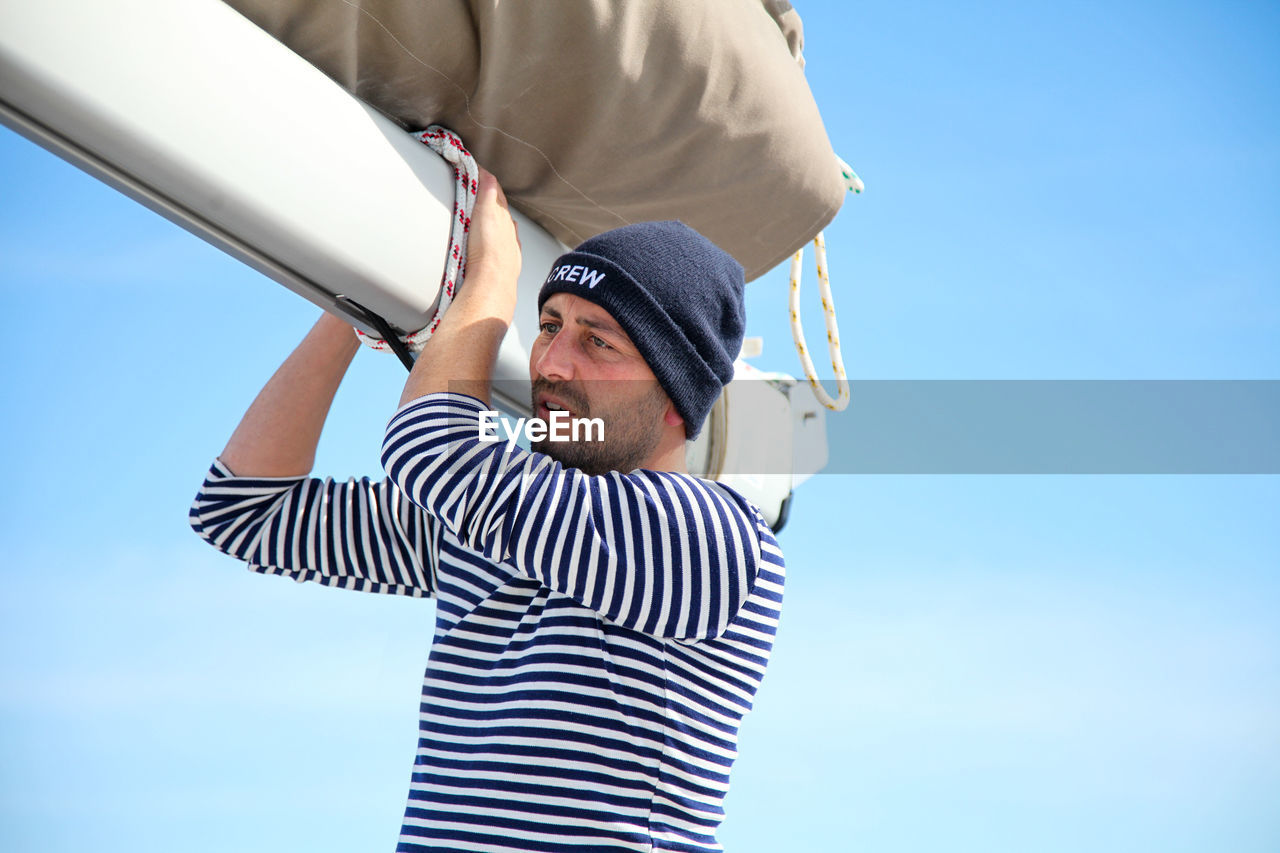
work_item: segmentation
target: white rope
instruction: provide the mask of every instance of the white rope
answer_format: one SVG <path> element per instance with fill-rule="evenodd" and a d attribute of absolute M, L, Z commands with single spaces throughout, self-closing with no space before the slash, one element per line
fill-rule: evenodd
<path fill-rule="evenodd" d="M 865 188 L 864 183 L 848 163 L 837 157 L 845 184 L 847 190 L 859 195 Z"/>
<path fill-rule="evenodd" d="M 806 376 L 817 400 L 829 409 L 839 412 L 845 409 L 850 401 L 849 385 L 845 373 L 839 346 L 839 336 L 834 305 L 826 268 L 826 256 L 824 236 L 820 231 L 814 241 L 820 293 L 825 316 L 828 345 L 838 389 L 837 398 L 833 400 L 821 386 L 808 351 L 800 318 L 799 296 L 803 254 L 803 248 L 792 256 L 789 303 L 791 326 L 794 341 Z"/>
<path fill-rule="evenodd" d="M 427 326 L 400 338 L 411 351 L 419 352 L 437 328 L 455 293 L 465 277 L 468 232 L 478 186 L 478 171 L 474 160 L 457 135 L 447 129 L 437 125 L 433 125 L 414 136 L 452 163 L 456 182 L 455 200 L 450 239 L 449 253 L 441 283 L 439 299 L 436 311 Z M 391 351 L 391 347 L 385 340 L 357 329 L 356 333 L 361 342 L 378 351 Z"/>
<path fill-rule="evenodd" d="M 803 247 L 794 254 L 791 262 L 789 304 L 792 335 L 803 369 L 817 400 L 832 411 L 843 411 L 850 403 L 850 391 L 839 346 L 839 333 L 827 268 L 824 232 L 819 232 L 814 240 L 820 295 L 824 311 L 829 353 L 837 383 L 837 397 L 833 400 L 822 387 L 810 357 L 800 318 L 799 298 L 803 255 Z M 863 181 L 846 162 L 837 157 L 846 190 L 860 194 L 865 187 Z"/>

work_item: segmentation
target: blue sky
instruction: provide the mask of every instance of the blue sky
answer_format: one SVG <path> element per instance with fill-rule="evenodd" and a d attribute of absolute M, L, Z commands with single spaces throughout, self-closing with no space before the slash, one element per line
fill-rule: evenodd
<path fill-rule="evenodd" d="M 4 380 L 3 594 L 0 599 L 0 846 L 7 850 L 376 850 L 394 847 L 416 736 L 416 704 L 433 611 L 423 602 L 329 590 L 253 575 L 196 539 L 184 514 L 205 470 L 261 384 L 313 322 L 318 309 L 6 130 L 0 132 L 0 289 L 12 367 Z M 1274 851 L 1280 843 L 1280 544 L 1276 476 L 822 476 L 800 488 L 783 542 L 790 569 L 784 623 L 768 678 L 745 727 L 722 839 L 730 853 L 788 850 L 945 851 Z M 869 379 L 1277 379 L 1280 366 L 1280 10 L 1260 4 L 831 4 L 797 3 L 807 25 L 807 73 L 836 149 L 868 182 L 826 233 L 849 375 Z M 362 351 L 340 393 L 317 459 L 317 474 L 375 473 L 381 433 L 404 379 L 396 360 Z M 785 269 L 749 285 L 748 333 L 766 337 L 761 367 L 799 373 L 786 324 Z M 811 287 L 805 327 L 821 336 Z"/>

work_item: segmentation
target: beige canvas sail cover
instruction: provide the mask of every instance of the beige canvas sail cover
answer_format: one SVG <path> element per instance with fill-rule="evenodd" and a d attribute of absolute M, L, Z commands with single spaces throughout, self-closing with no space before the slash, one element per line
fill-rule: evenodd
<path fill-rule="evenodd" d="M 785 0 L 399 0 L 228 0 L 229 4 L 353 93 L 410 130 L 437 123 L 457 131 L 481 164 L 495 173 L 515 205 L 570 247 L 592 235 L 633 221 L 682 219 L 737 257 L 751 279 L 764 273 L 807 242 L 834 217 L 845 195 L 839 168 L 800 65 L 802 35 L 799 17 Z M 302 120 L 298 136 L 325 131 Z"/>

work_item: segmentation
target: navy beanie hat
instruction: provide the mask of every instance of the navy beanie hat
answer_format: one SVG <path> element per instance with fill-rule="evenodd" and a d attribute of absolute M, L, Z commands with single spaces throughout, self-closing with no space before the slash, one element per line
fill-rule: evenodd
<path fill-rule="evenodd" d="M 538 296 L 539 311 L 550 295 L 565 291 L 603 307 L 624 328 L 685 422 L 687 439 L 695 439 L 716 399 L 734 375 L 733 363 L 740 351 L 745 328 L 744 269 L 731 256 L 683 222 L 669 221 L 632 224 L 592 237 L 556 260 Z"/>

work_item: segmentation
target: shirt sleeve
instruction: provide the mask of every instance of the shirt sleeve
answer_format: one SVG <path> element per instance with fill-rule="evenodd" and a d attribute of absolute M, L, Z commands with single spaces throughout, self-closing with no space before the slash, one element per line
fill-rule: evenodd
<path fill-rule="evenodd" d="M 373 483 L 368 477 L 340 483 L 330 478 L 255 478 L 235 476 L 220 460 L 215 460 L 191 507 L 188 521 L 198 534 L 221 551 L 248 563 L 251 570 L 349 589 L 424 597 L 435 595 L 434 522 L 387 479 Z"/>
<path fill-rule="evenodd" d="M 760 560 L 759 511 L 733 492 L 683 474 L 648 471 L 589 476 L 542 454 L 479 439 L 481 401 L 466 395 L 439 392 L 405 404 L 389 422 L 381 460 L 392 481 L 466 545 L 629 628 L 665 639 L 699 640 L 720 636 L 737 616 L 753 586 Z"/>

